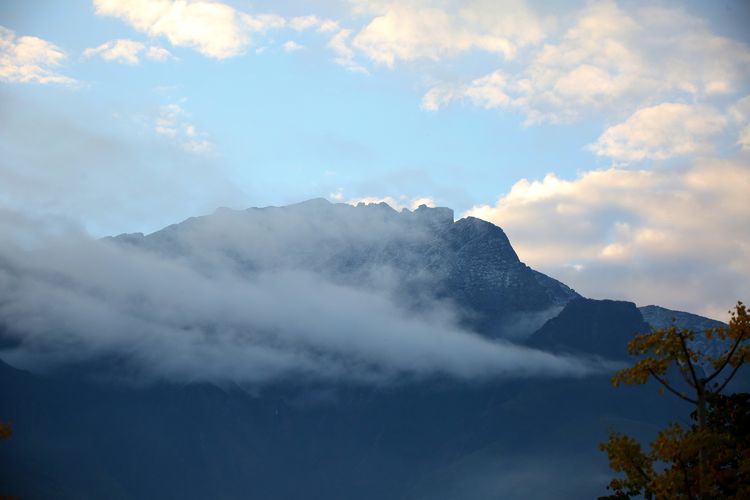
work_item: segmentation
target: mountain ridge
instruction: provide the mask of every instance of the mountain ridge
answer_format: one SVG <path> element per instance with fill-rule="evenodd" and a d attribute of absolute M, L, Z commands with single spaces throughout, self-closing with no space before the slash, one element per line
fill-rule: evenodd
<path fill-rule="evenodd" d="M 310 268 L 338 278 L 344 278 L 351 272 L 378 265 L 392 266 L 405 281 L 405 290 L 410 292 L 431 287 L 439 298 L 453 300 L 466 315 L 463 319 L 466 324 L 491 337 L 503 337 L 500 325 L 519 313 L 536 313 L 561 306 L 579 295 L 564 283 L 530 268 L 520 260 L 504 231 L 492 223 L 471 216 L 456 220 L 451 208 L 420 206 L 414 210 L 397 211 L 385 203 L 349 205 L 318 198 L 295 204 L 279 207 L 250 208 L 242 210 L 220 209 L 209 215 L 191 218 L 147 235 L 140 233 L 120 234 L 106 240 L 171 253 L 190 254 L 190 245 L 191 233 L 210 233 L 215 240 L 210 246 L 219 246 L 227 234 L 211 233 L 210 225 L 227 226 L 278 242 L 278 246 L 291 262 L 267 259 L 266 265 Z M 242 257 L 248 266 L 263 267 L 263 255 L 253 256 L 251 246 L 244 246 Z M 369 226 L 383 232 L 386 236 L 377 242 L 360 232 Z M 312 228 L 296 228 L 304 237 L 297 237 L 294 231 L 274 231 L 273 227 L 294 227 L 302 221 Z M 319 236 L 332 234 L 335 245 Z M 343 228 L 339 233 L 332 231 L 331 226 Z M 315 246 L 325 249 L 317 253 Z"/>
<path fill-rule="evenodd" d="M 334 224 L 348 217 L 355 217 L 356 225 L 366 227 L 368 223 L 402 224 L 405 231 L 420 229 L 427 233 L 414 240 L 397 239 L 391 246 L 407 243 L 415 247 L 406 255 L 384 246 L 368 246 L 359 252 L 339 253 L 332 263 L 314 263 L 313 267 L 331 272 L 366 266 L 368 262 L 363 253 L 382 256 L 384 261 L 400 257 L 405 260 L 395 271 L 413 275 L 416 268 L 443 276 L 434 282 L 418 282 L 407 288 L 407 293 L 418 293 L 417 289 L 432 286 L 439 298 L 447 298 L 456 303 L 464 314 L 464 324 L 491 338 L 503 337 L 515 340 L 529 339 L 530 344 L 550 347 L 552 326 L 544 333 L 530 339 L 549 320 L 553 320 L 572 301 L 584 298 L 569 286 L 523 263 L 501 227 L 472 216 L 456 219 L 452 208 L 421 205 L 413 210 L 396 210 L 385 202 L 353 205 L 345 203 L 333 203 L 324 198 L 314 198 L 285 206 L 252 207 L 237 210 L 222 207 L 207 215 L 192 217 L 149 234 L 127 233 L 105 238 L 119 244 L 130 244 L 158 250 L 164 246 L 171 252 L 183 246 L 179 242 L 181 233 L 212 224 L 216 219 L 242 221 L 246 217 L 244 229 L 253 229 L 296 221 L 295 216 L 309 222 Z M 655 328 L 667 327 L 672 317 L 678 318 L 678 326 L 700 329 L 724 324 L 698 315 L 656 306 L 643 306 L 638 309 L 644 322 Z M 554 341 L 555 349 L 563 347 L 562 337 L 567 336 L 567 349 L 574 352 L 590 351 L 571 341 L 569 333 Z M 614 346 L 603 347 L 599 355 L 611 355 L 615 349 L 624 349 L 625 332 L 620 332 Z M 614 314 L 619 314 L 615 301 L 604 299 Z M 644 327 L 631 312 L 631 326 Z M 337 248 L 328 248 L 335 256 Z"/>

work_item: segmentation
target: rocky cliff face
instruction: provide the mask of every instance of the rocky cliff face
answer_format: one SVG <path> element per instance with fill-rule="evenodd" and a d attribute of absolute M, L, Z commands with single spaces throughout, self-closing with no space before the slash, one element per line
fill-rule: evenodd
<path fill-rule="evenodd" d="M 636 333 L 647 333 L 651 326 L 644 321 L 642 315 L 632 302 L 578 298 L 569 302 L 557 317 L 550 320 L 529 339 L 529 346 L 551 351 L 598 355 L 613 359 L 628 358 L 627 345 Z"/>
<path fill-rule="evenodd" d="M 113 238 L 118 243 L 136 245 L 177 257 L 194 259 L 197 265 L 210 267 L 213 258 L 231 259 L 238 273 L 248 274 L 281 268 L 300 269 L 322 274 L 328 279 L 368 287 L 392 287 L 407 305 L 418 307 L 422 296 L 449 301 L 458 308 L 465 324 L 489 336 L 504 337 L 504 329 L 523 315 L 556 311 L 579 294 L 564 284 L 530 268 L 520 261 L 502 229 L 488 222 L 471 217 L 455 221 L 452 209 L 421 206 L 415 210 L 396 211 L 385 203 L 353 206 L 316 199 L 284 207 L 253 208 L 240 211 L 221 209 L 209 216 L 192 218 L 149 235 L 125 234 Z"/>
<path fill-rule="evenodd" d="M 445 253 L 445 259 L 450 265 L 452 270 L 447 281 L 447 288 L 452 292 L 452 298 L 462 305 L 478 313 L 475 325 L 478 330 L 502 336 L 502 327 L 509 316 L 548 310 L 565 304 L 579 295 L 571 289 L 558 281 L 531 269 L 520 261 L 503 230 L 486 221 L 470 217 L 455 222 L 446 236 L 450 251 Z"/>

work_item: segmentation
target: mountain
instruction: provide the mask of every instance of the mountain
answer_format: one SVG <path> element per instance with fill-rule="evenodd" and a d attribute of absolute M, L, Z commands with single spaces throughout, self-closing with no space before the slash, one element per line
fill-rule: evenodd
<path fill-rule="evenodd" d="M 234 262 L 241 273 L 251 274 L 257 270 L 286 268 L 312 270 L 340 283 L 361 285 L 386 272 L 397 277 L 397 289 L 402 301 L 409 302 L 425 295 L 449 300 L 461 310 L 464 324 L 489 337 L 508 336 L 504 329 L 514 330 L 509 336 L 517 336 L 519 318 L 533 316 L 540 318 L 530 328 L 537 327 L 578 294 L 564 284 L 529 267 L 521 262 L 502 229 L 473 216 L 454 221 L 453 210 L 444 207 L 432 208 L 422 205 L 413 211 L 405 209 L 399 212 L 384 203 L 357 206 L 314 199 L 296 205 L 239 210 L 221 209 L 209 216 L 192 218 L 146 236 L 141 233 L 117 235 L 112 241 L 167 254 L 201 259 L 206 255 L 218 253 Z"/>
<path fill-rule="evenodd" d="M 716 338 L 710 339 L 705 336 L 704 332 L 711 329 L 725 327 L 725 323 L 683 311 L 676 311 L 653 305 L 638 308 L 644 319 L 653 329 L 667 328 L 673 325 L 678 328 L 691 330 L 697 334 L 690 346 L 701 352 L 717 357 L 729 347 L 729 342 L 723 342 Z M 712 372 L 713 368 L 709 363 L 702 367 L 707 374 Z"/>
<path fill-rule="evenodd" d="M 557 352 L 566 352 L 597 355 L 613 359 L 627 358 L 627 345 L 635 333 L 648 333 L 652 327 L 645 321 L 638 308 L 631 302 L 608 300 L 596 300 L 584 298 L 577 298 L 570 301 L 558 315 L 548 321 L 529 338 L 528 345 L 541 349 Z"/>
<path fill-rule="evenodd" d="M 702 332 L 707 329 L 715 328 L 725 326 L 725 323 L 683 311 L 677 311 L 654 305 L 647 305 L 649 306 L 638 307 L 645 321 L 654 329 L 667 328 L 673 324 L 677 327 L 692 330 L 696 332 Z"/>
<path fill-rule="evenodd" d="M 511 499 L 590 498 L 603 493 L 608 474 L 606 459 L 596 447 L 612 426 L 637 436 L 649 437 L 664 421 L 686 409 L 671 399 L 659 397 L 654 388 L 630 388 L 614 394 L 607 375 L 578 378 L 548 378 L 479 384 L 442 380 L 384 387 L 310 386 L 291 383 L 255 391 L 204 384 L 156 384 L 138 387 L 116 385 L 65 376 L 36 376 L 6 367 L 0 370 L 0 414 L 14 422 L 14 436 L 0 445 L 0 491 L 25 499 L 153 499 L 170 498 L 193 499 L 398 499 L 411 500 L 507 498 Z"/>
<path fill-rule="evenodd" d="M 592 356 L 621 360 L 628 337 L 657 325 L 652 309 L 639 310 L 630 302 L 589 299 L 521 262 L 501 228 L 472 217 L 455 221 L 451 209 L 426 207 L 398 212 L 385 204 L 352 206 L 312 200 L 291 206 L 216 211 L 145 235 L 137 233 L 107 238 L 82 257 L 64 247 L 37 262 L 23 256 L 0 261 L 9 283 L 0 283 L 0 360 L 52 359 L 41 370 L 24 371 L 0 361 L 0 418 L 14 422 L 14 436 L 0 445 L 0 493 L 31 499 L 158 498 L 359 499 L 579 499 L 603 495 L 610 476 L 605 457 L 596 447 L 613 427 L 644 440 L 688 409 L 681 401 L 659 396 L 653 386 L 612 389 L 607 369 L 568 370 L 569 366 L 585 367 Z M 242 379 L 248 364 L 253 374 L 276 369 L 278 360 L 290 360 L 293 367 L 314 359 L 318 368 L 332 366 L 378 375 L 386 364 L 355 356 L 361 350 L 332 350 L 340 344 L 383 350 L 382 360 L 404 357 L 411 366 L 439 365 L 435 370 L 367 379 L 319 378 L 316 371 L 281 370 L 276 377 Z M 470 357 L 456 368 L 447 362 L 464 355 L 467 345 L 517 356 L 534 353 L 515 365 L 515 372 L 483 377 L 472 375 L 483 368 Z M 333 336 L 330 310 L 371 335 L 390 333 L 377 314 L 358 319 L 361 310 L 404 315 L 399 332 L 380 345 L 351 331 Z M 404 333 L 404 326 L 432 335 L 434 347 Z M 556 357 L 510 344 L 508 338 L 565 355 Z M 291 334 L 272 322 L 301 314 Z M 451 312 L 425 323 L 418 320 L 432 309 Z M 358 294 L 374 308 L 363 309 L 349 296 Z M 162 342 L 175 336 L 187 338 L 183 343 Z M 552 369 L 540 370 L 532 364 L 552 363 Z M 263 296 L 264 289 L 276 287 L 281 292 Z M 297 305 L 312 293 L 319 300 Z M 63 353 L 72 359 L 60 366 Z"/>

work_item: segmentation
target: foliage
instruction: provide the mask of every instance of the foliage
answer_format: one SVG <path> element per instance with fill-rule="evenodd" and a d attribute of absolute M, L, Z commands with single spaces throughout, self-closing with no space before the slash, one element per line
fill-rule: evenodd
<path fill-rule="evenodd" d="M 0 439 L 8 439 L 12 434 L 12 426 L 10 423 L 6 423 L 0 422 Z"/>
<path fill-rule="evenodd" d="M 692 425 L 687 429 L 674 422 L 659 433 L 647 452 L 631 437 L 615 432 L 599 447 L 608 454 L 610 467 L 625 476 L 612 480 L 607 488 L 615 493 L 603 498 L 618 499 L 635 497 L 682 499 L 750 498 L 750 394 L 722 395 L 723 391 L 742 365 L 750 361 L 750 318 L 745 305 L 739 302 L 732 313 L 728 326 L 704 331 L 706 338 L 725 348 L 715 356 L 693 348 L 697 336 L 695 332 L 673 326 L 637 336 L 628 345 L 629 354 L 640 357 L 635 364 L 616 373 L 612 381 L 615 386 L 622 384 L 643 384 L 654 378 L 667 391 L 695 406 L 691 415 Z M 679 385 L 669 380 L 668 376 L 676 373 L 684 384 Z"/>
<path fill-rule="evenodd" d="M 12 424 L 8 423 L 0 422 L 0 440 L 2 440 L 10 438 L 12 434 Z M 16 500 L 15 497 L 7 496 L 0 495 L 0 500 Z"/>

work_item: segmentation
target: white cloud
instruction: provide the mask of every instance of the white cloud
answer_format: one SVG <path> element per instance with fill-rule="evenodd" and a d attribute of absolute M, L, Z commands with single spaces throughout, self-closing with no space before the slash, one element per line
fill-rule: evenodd
<path fill-rule="evenodd" d="M 436 100 L 434 89 L 427 92 L 423 100 L 423 107 L 430 109 L 447 105 L 452 100 L 469 99 L 478 106 L 515 109 L 526 115 L 527 123 L 551 122 L 556 123 L 574 121 L 586 113 L 599 112 L 622 117 L 640 107 L 652 105 L 681 96 L 700 101 L 715 95 L 736 92 L 750 75 L 750 49 L 745 45 L 717 35 L 710 31 L 706 23 L 676 8 L 640 8 L 627 13 L 611 0 L 591 4 L 581 11 L 573 23 L 560 38 L 541 47 L 519 71 L 505 78 L 487 81 L 499 72 L 464 83 L 448 82 L 452 89 L 450 94 L 440 94 L 445 98 Z M 495 99 L 496 94 L 508 95 L 508 99 Z"/>
<path fill-rule="evenodd" d="M 159 62 L 164 61 L 173 57 L 171 53 L 166 49 L 161 46 L 149 46 L 146 52 L 146 58 L 155 61 Z"/>
<path fill-rule="evenodd" d="M 320 18 L 314 15 L 309 15 L 307 16 L 302 16 L 294 17 L 288 20 L 288 26 L 297 31 L 303 31 L 311 29 L 314 29 L 319 32 L 327 33 L 337 31 L 340 29 L 339 23 L 333 20 Z"/>
<path fill-rule="evenodd" d="M 337 190 L 333 192 L 328 195 L 328 199 L 333 201 L 336 202 L 343 202 L 344 200 L 343 190 L 342 188 L 338 188 Z"/>
<path fill-rule="evenodd" d="M 421 103 L 421 108 L 428 111 L 437 111 L 451 102 L 455 97 L 453 88 L 448 85 L 432 87 L 423 97 Z"/>
<path fill-rule="evenodd" d="M 334 62 L 345 67 L 351 71 L 367 74 L 368 70 L 355 61 L 355 55 L 354 51 L 350 45 L 349 39 L 353 30 L 347 29 L 341 29 L 332 36 L 326 46 L 335 53 Z"/>
<path fill-rule="evenodd" d="M 189 120 L 190 115 L 178 103 L 169 103 L 171 104 L 162 105 L 154 121 L 154 129 L 157 134 L 168 137 L 177 143 L 186 151 L 197 154 L 203 154 L 211 152 L 214 147 L 213 143 L 206 138 L 206 134 L 197 130 L 196 128 Z"/>
<path fill-rule="evenodd" d="M 84 50 L 83 57 L 91 57 L 98 56 L 105 60 L 134 65 L 139 63 L 141 54 L 145 51 L 145 55 L 148 59 L 156 61 L 163 61 L 171 57 L 171 53 L 162 47 L 152 45 L 147 47 L 145 43 L 127 39 L 119 39 L 106 42 L 94 48 L 88 48 Z"/>
<path fill-rule="evenodd" d="M 542 180 L 521 180 L 493 206 L 476 206 L 467 213 L 491 221 L 505 229 L 520 257 L 531 265 L 562 280 L 587 296 L 632 299 L 641 304 L 653 303 L 709 314 L 721 318 L 736 300 L 750 298 L 750 225 L 750 205 L 746 202 L 750 188 L 750 165 L 737 161 L 703 160 L 687 168 L 665 171 L 612 169 L 582 172 L 575 180 L 563 180 L 551 173 Z"/>
<path fill-rule="evenodd" d="M 317 16 L 311 15 L 303 16 L 295 17 L 289 20 L 289 27 L 297 31 L 302 31 L 318 27 L 321 21 Z"/>
<path fill-rule="evenodd" d="M 676 103 L 664 103 L 656 106 L 640 109 L 624 122 L 610 127 L 588 148 L 598 155 L 626 161 L 649 159 L 663 160 L 676 156 L 710 152 L 713 148 L 710 139 L 724 129 L 727 123 L 726 118 L 716 110 L 708 106 L 692 105 Z"/>
<path fill-rule="evenodd" d="M 729 115 L 733 119 L 734 123 L 740 127 L 738 138 L 736 142 L 744 152 L 750 150 L 750 96 L 745 96 L 736 103 L 730 108 Z"/>
<path fill-rule="evenodd" d="M 392 67 L 398 61 L 412 61 L 418 59 L 440 60 L 445 57 L 472 50 L 476 50 L 499 54 L 511 60 L 519 47 L 541 41 L 544 36 L 544 26 L 538 17 L 521 1 L 498 1 L 442 2 L 437 6 L 418 1 L 380 4 L 375 3 L 359 4 L 360 9 L 377 15 L 354 37 L 353 45 L 372 61 Z"/>
<path fill-rule="evenodd" d="M 79 83 L 74 79 L 56 72 L 67 56 L 63 50 L 48 41 L 32 36 L 23 36 L 17 37 L 13 31 L 0 26 L 0 80 L 15 83 L 30 83 L 75 85 Z"/>
<path fill-rule="evenodd" d="M 114 61 L 127 64 L 139 64 L 139 53 L 145 49 L 145 44 L 132 40 L 120 39 L 106 42 L 97 47 L 84 49 L 83 57 L 92 57 L 98 55 L 103 59 L 109 61 Z"/>
<path fill-rule="evenodd" d="M 509 77 L 503 72 L 498 70 L 486 76 L 479 78 L 464 86 L 457 86 L 445 85 L 434 87 L 423 96 L 421 106 L 423 110 L 436 111 L 453 101 L 458 99 L 470 101 L 474 105 L 488 109 L 504 107 L 512 103 L 512 99 L 506 92 Z"/>
<path fill-rule="evenodd" d="M 283 44 L 282 47 L 286 52 L 294 52 L 302 49 L 305 47 L 300 44 L 292 40 L 289 40 Z"/>
<path fill-rule="evenodd" d="M 286 21 L 280 16 L 263 14 L 251 15 L 238 11 L 229 5 L 220 2 L 161 0 L 94 0 L 96 14 L 122 18 L 137 29 L 153 36 L 163 36 L 176 46 L 192 48 L 207 56 L 219 59 L 231 57 L 241 54 L 251 42 L 250 35 L 254 33 L 262 33 L 271 29 L 283 27 Z"/>
<path fill-rule="evenodd" d="M 734 105 L 730 107 L 729 115 L 730 115 L 732 119 L 738 123 L 742 123 L 747 122 L 750 118 L 750 94 L 738 100 Z"/>
<path fill-rule="evenodd" d="M 750 123 L 741 130 L 738 138 L 737 143 L 743 151 L 750 151 Z"/>

